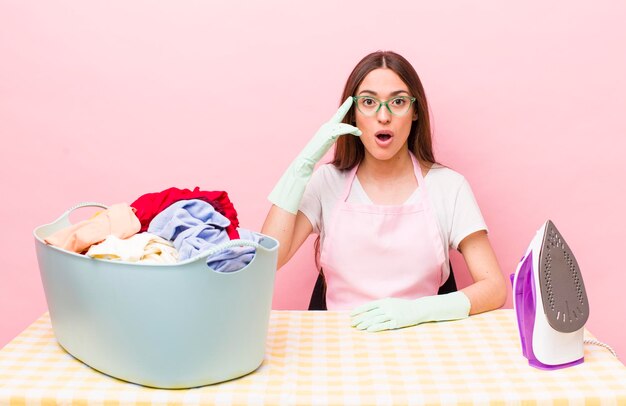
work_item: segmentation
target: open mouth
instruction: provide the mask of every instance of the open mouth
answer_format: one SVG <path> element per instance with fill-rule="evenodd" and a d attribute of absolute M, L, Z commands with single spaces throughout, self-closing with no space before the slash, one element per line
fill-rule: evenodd
<path fill-rule="evenodd" d="M 378 144 L 382 146 L 390 143 L 392 138 L 393 138 L 393 132 L 385 130 L 386 131 L 380 131 L 374 134 Z"/>

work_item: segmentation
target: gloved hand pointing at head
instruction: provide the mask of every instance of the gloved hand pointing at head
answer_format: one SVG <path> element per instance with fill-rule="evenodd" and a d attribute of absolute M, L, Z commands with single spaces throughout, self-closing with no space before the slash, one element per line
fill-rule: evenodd
<path fill-rule="evenodd" d="M 471 305 L 469 300 L 463 292 L 457 291 L 448 294 L 423 297 L 413 300 L 394 298 L 388 298 L 369 302 L 355 309 L 351 314 L 351 324 L 358 329 L 374 332 L 411 326 L 430 321 L 440 321 L 462 319 L 468 317 Z"/>
<path fill-rule="evenodd" d="M 290 165 L 270 194 L 268 198 L 273 204 L 293 214 L 296 214 L 307 184 L 311 177 L 315 165 L 331 147 L 340 135 L 349 134 L 360 136 L 361 132 L 358 128 L 341 122 L 352 105 L 353 100 L 350 96 L 340 107 L 333 117 L 327 123 L 323 124 L 310 141 Z"/>

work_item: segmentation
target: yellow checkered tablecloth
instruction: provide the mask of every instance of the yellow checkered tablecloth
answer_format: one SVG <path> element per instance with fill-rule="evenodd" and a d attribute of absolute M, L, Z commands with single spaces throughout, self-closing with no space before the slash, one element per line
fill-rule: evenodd
<path fill-rule="evenodd" d="M 154 404 L 163 405 L 196 404 L 309 405 L 396 404 L 503 405 L 626 405 L 626 367 L 601 346 L 585 345 L 585 363 L 574 367 L 553 371 L 533 369 L 522 356 L 513 310 L 498 310 L 455 322 L 431 323 L 399 330 L 376 333 L 362 332 L 349 327 L 349 315 L 343 312 L 272 311 L 265 360 L 255 372 L 235 380 L 198 388 L 182 390 L 153 389 L 121 381 L 99 373 L 78 361 L 62 350 L 55 340 L 48 315 L 44 315 L 0 351 L 0 405 L 88 405 Z"/>

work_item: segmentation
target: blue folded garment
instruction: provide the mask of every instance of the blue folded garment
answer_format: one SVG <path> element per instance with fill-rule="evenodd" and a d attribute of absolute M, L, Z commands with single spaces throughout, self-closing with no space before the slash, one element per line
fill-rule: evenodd
<path fill-rule="evenodd" d="M 241 269 L 247 265 L 254 257 L 256 250 L 254 247 L 244 246 L 225 249 L 211 256 L 207 257 L 207 265 L 218 272 L 233 272 Z M 238 228 L 240 239 L 248 240 L 259 243 L 262 238 L 261 236 L 243 228 Z"/>
<path fill-rule="evenodd" d="M 165 239 L 172 241 L 179 254 L 179 261 L 199 256 L 205 251 L 217 245 L 230 240 L 225 228 L 230 225 L 230 220 L 215 210 L 211 204 L 199 199 L 192 199 L 175 202 L 155 216 L 149 225 L 148 231 Z M 255 253 L 255 248 L 246 246 L 224 249 L 207 258 L 207 265 L 218 272 L 233 272 L 243 268 L 251 261 Z M 261 237 L 245 229 L 239 229 L 240 238 L 258 242 Z"/>
<path fill-rule="evenodd" d="M 181 261 L 198 256 L 204 250 L 230 239 L 224 229 L 231 223 L 228 219 L 218 212 L 209 203 L 196 199 L 191 200 L 181 200 L 171 205 L 154 217 L 149 226 L 147 231 L 172 241 L 179 254 L 179 260 Z"/>

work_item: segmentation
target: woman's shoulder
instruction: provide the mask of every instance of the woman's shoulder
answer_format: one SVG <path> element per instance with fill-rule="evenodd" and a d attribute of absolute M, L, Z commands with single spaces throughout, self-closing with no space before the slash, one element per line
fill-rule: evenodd
<path fill-rule="evenodd" d="M 465 177 L 460 173 L 446 166 L 438 164 L 434 164 L 425 177 L 425 182 L 431 196 L 435 199 L 448 202 L 453 205 L 460 196 L 466 196 L 468 193 L 471 194 L 471 189 Z"/>
<path fill-rule="evenodd" d="M 460 185 L 466 181 L 464 176 L 458 172 L 446 166 L 441 164 L 435 163 L 429 170 L 426 176 L 426 181 L 428 181 L 439 184 L 443 184 L 447 186 L 454 185 Z"/>
<path fill-rule="evenodd" d="M 344 171 L 339 169 L 331 163 L 320 165 L 315 171 L 310 182 L 316 185 L 319 189 L 324 190 L 332 189 L 333 190 L 342 188 L 348 175 L 349 171 Z"/>
<path fill-rule="evenodd" d="M 331 163 L 321 164 L 316 170 L 315 172 L 315 176 L 323 178 L 327 180 L 343 180 L 348 176 L 349 171 L 345 170 L 341 170 Z"/>

